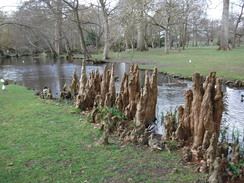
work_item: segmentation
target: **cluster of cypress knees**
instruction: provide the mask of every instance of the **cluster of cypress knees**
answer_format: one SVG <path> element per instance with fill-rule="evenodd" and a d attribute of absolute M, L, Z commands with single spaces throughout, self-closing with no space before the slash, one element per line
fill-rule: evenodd
<path fill-rule="evenodd" d="M 80 82 L 75 70 L 73 76 L 73 80 L 68 91 L 66 83 L 61 94 L 61 99 L 73 99 L 75 106 L 81 110 L 90 111 L 89 116 L 90 121 L 100 127 L 104 132 L 99 142 L 102 144 L 108 144 L 110 136 L 116 134 L 120 140 L 126 143 L 135 143 L 149 146 L 153 150 L 160 150 L 165 149 L 170 151 L 176 148 L 182 149 L 184 162 L 193 162 L 199 164 L 198 172 L 209 173 L 208 183 L 220 183 L 225 182 L 233 177 L 233 172 L 230 167 L 234 164 L 238 164 L 242 158 L 240 154 L 240 146 L 234 143 L 222 142 L 218 142 L 220 131 L 222 115 L 224 109 L 222 88 L 222 79 L 216 77 L 216 72 L 211 72 L 209 76 L 203 77 L 198 73 L 194 73 L 192 77 L 192 87 L 184 91 L 185 103 L 184 107 L 178 106 L 178 122 L 172 112 L 168 112 L 164 119 L 164 135 L 157 135 L 155 129 L 157 120 L 155 117 L 158 91 L 157 86 L 157 68 L 153 70 L 151 77 L 149 76 L 149 72 L 145 70 L 145 78 L 144 85 L 140 87 L 139 74 L 139 69 L 137 65 L 131 65 L 129 74 L 124 73 L 121 83 L 119 93 L 116 93 L 115 85 L 114 66 L 109 71 L 105 65 L 102 75 L 98 70 L 90 72 L 87 78 L 85 61 L 83 63 Z M 119 113 L 113 114 L 108 112 L 105 114 L 101 112 L 103 108 L 115 108 Z M 244 165 L 239 167 L 239 173 L 237 177 L 242 178 L 244 175 Z M 177 142 L 174 147 L 168 142 Z"/>

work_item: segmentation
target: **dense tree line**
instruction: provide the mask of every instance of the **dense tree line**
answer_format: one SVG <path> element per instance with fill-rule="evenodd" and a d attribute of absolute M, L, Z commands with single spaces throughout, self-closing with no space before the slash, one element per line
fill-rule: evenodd
<path fill-rule="evenodd" d="M 222 21 L 208 18 L 206 12 L 211 1 L 203 0 L 121 0 L 114 1 L 110 0 L 85 1 L 79 0 L 30 0 L 22 4 L 14 14 L 8 15 L 0 11 L 0 49 L 5 50 L 9 48 L 13 48 L 22 52 L 27 52 L 36 53 L 44 51 L 56 56 L 60 54 L 72 54 L 72 52 L 83 53 L 85 59 L 89 59 L 91 52 L 103 51 L 103 59 L 109 58 L 109 50 L 118 51 L 131 50 L 145 51 L 151 48 L 164 47 L 165 53 L 170 53 L 170 49 L 186 49 L 187 45 L 198 46 L 203 44 L 210 45 L 214 45 L 219 44 L 220 49 L 226 50 L 240 45 L 241 39 L 244 33 L 243 16 L 244 0 L 239 0 L 239 4 L 231 4 L 236 7 L 234 12 L 229 12 L 230 0 L 223 0 L 223 16 Z"/>

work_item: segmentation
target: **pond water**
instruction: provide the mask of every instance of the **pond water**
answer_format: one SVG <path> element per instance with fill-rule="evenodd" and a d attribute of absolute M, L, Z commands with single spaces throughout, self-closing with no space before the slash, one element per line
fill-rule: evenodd
<path fill-rule="evenodd" d="M 52 89 L 53 95 L 55 97 L 59 97 L 61 89 L 65 83 L 69 86 L 71 84 L 73 71 L 76 67 L 78 76 L 80 76 L 81 64 L 81 60 L 75 60 L 68 62 L 63 59 L 44 59 L 29 57 L 23 57 L 18 59 L 14 58 L 0 60 L 0 77 L 31 89 L 41 91 L 44 87 L 48 87 Z M 167 75 L 158 74 L 158 98 L 156 116 L 160 124 L 162 118 L 162 114 L 164 114 L 170 109 L 174 111 L 177 106 L 184 104 L 183 90 L 192 86 L 190 81 L 177 80 Z M 223 125 L 229 128 L 229 133 L 228 138 L 231 139 L 232 132 L 233 130 L 237 136 L 239 132 L 240 141 L 244 141 L 244 102 L 241 102 L 241 95 L 244 94 L 244 89 L 234 89 L 224 86 L 223 87 L 225 108 L 222 121 Z M 129 72 L 130 64 L 128 63 L 115 63 L 115 77 L 118 78 L 116 82 L 116 89 L 119 90 L 120 80 L 124 72 Z M 87 63 L 87 74 L 92 70 L 98 68 L 100 72 L 102 72 L 104 64 L 99 64 L 93 65 L 93 63 Z M 140 82 L 144 83 L 144 71 L 140 71 Z M 163 133 L 163 129 L 159 127 L 158 133 Z M 112 63 L 107 63 L 108 67 L 111 68 Z"/>

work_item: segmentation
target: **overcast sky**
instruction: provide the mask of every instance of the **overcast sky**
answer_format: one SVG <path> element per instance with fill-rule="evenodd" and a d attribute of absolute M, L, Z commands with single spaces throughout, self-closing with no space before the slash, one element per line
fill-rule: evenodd
<path fill-rule="evenodd" d="M 208 12 L 208 14 L 209 18 L 214 19 L 221 19 L 222 13 L 222 9 L 223 3 L 222 5 L 223 0 L 211 0 L 212 3 L 207 12 Z M 0 0 L 0 6 L 1 10 L 8 11 L 10 13 L 15 10 L 16 10 L 16 7 L 21 3 L 29 0 Z M 240 0 L 230 0 L 230 2 L 237 2 Z M 85 1 L 89 2 L 89 0 L 87 0 Z M 231 8 L 230 6 L 230 10 L 231 12 Z M 96 3 L 96 0 L 92 0 L 95 1 Z"/>

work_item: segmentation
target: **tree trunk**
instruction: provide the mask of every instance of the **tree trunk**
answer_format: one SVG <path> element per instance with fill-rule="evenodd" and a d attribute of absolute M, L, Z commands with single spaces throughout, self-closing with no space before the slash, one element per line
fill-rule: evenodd
<path fill-rule="evenodd" d="M 144 12 L 144 7 L 142 6 L 144 6 L 143 2 L 140 2 L 138 5 L 138 12 L 137 17 L 138 21 L 137 26 L 137 51 L 147 51 L 147 48 L 145 46 L 145 36 L 144 38 L 145 34 L 144 15 L 143 10 Z"/>
<path fill-rule="evenodd" d="M 63 45 L 62 36 L 63 38 L 62 31 L 62 4 L 60 0 L 56 0 L 55 2 L 56 6 L 56 10 L 57 8 L 55 15 L 55 20 L 56 18 L 55 23 L 55 50 L 58 55 L 62 54 L 63 52 Z"/>
<path fill-rule="evenodd" d="M 77 3 L 74 5 L 73 5 L 69 2 L 67 0 L 63 0 L 63 2 L 65 2 L 73 11 L 75 18 L 75 19 L 77 26 L 80 38 L 80 42 L 81 48 L 83 52 L 84 58 L 84 60 L 88 60 L 90 57 L 91 59 L 91 57 L 86 47 L 86 45 L 85 41 L 82 27 L 79 15 L 79 2 L 78 0 L 74 1 Z"/>
<path fill-rule="evenodd" d="M 83 51 L 84 59 L 87 60 L 91 57 L 86 47 L 86 45 L 83 32 L 80 21 L 78 12 L 78 8 L 76 12 L 75 11 L 76 17 L 76 19 L 78 27 L 79 34 L 80 38 L 80 42 L 82 51 Z"/>
<path fill-rule="evenodd" d="M 238 17 L 234 30 L 233 43 L 232 47 L 235 48 L 236 44 L 237 35 L 237 31 L 239 24 L 241 21 L 243 13 L 244 6 L 244 2 L 241 7 L 241 11 L 239 16 Z"/>
<path fill-rule="evenodd" d="M 104 38 L 105 38 L 104 42 L 105 40 L 104 44 L 103 57 L 104 61 L 105 59 L 109 59 L 109 58 L 108 54 L 110 46 L 109 40 L 110 36 L 109 29 L 108 20 L 105 20 L 104 29 Z"/>
<path fill-rule="evenodd" d="M 131 48 L 133 52 L 135 47 L 134 45 L 134 41 L 132 39 L 131 44 Z"/>
<path fill-rule="evenodd" d="M 165 47 L 164 45 L 165 50 L 165 54 L 169 54 L 169 50 L 168 41 L 168 31 L 166 28 L 165 33 Z"/>
<path fill-rule="evenodd" d="M 53 48 L 53 45 L 50 40 L 46 35 L 42 34 L 42 36 L 46 41 L 54 58 L 55 58 L 59 55 L 56 53 L 54 46 Z"/>
<path fill-rule="evenodd" d="M 145 48 L 145 44 L 144 31 L 145 31 L 143 22 L 140 21 L 137 26 L 137 50 L 140 51 L 147 51 L 146 46 Z"/>
<path fill-rule="evenodd" d="M 156 48 L 155 47 L 153 39 L 151 43 L 152 44 L 152 48 Z"/>
<path fill-rule="evenodd" d="M 182 39 L 182 49 L 185 50 L 187 39 L 187 28 L 188 24 L 187 26 L 188 16 L 183 24 L 183 28 Z"/>
<path fill-rule="evenodd" d="M 103 58 L 104 60 L 109 59 L 108 52 L 109 52 L 110 44 L 109 39 L 110 41 L 110 34 L 109 27 L 108 18 L 108 14 L 106 6 L 106 1 L 104 0 L 99 0 L 101 7 L 103 16 L 104 26 L 104 43 Z"/>
<path fill-rule="evenodd" d="M 237 47 L 240 47 L 241 40 L 241 36 L 239 34 L 238 38 Z"/>
<path fill-rule="evenodd" d="M 100 37 L 98 36 L 96 36 L 96 49 L 98 50 L 100 46 Z"/>
<path fill-rule="evenodd" d="M 62 23 L 58 20 L 56 20 L 55 25 L 55 50 L 58 55 L 62 54 L 63 52 L 62 37 L 62 31 L 61 26 L 62 28 Z"/>
<path fill-rule="evenodd" d="M 223 0 L 223 8 L 222 19 L 221 36 L 220 45 L 219 50 L 228 50 L 230 49 L 228 44 L 229 30 L 229 0 Z"/>
<path fill-rule="evenodd" d="M 62 28 L 62 22 L 63 24 L 62 17 L 62 1 L 60 0 L 56 0 L 54 1 L 54 5 L 51 5 L 50 1 L 46 0 L 41 0 L 44 2 L 45 2 L 49 9 L 53 14 L 55 18 L 55 22 L 54 26 L 55 32 L 54 34 L 55 38 L 55 42 L 54 47 L 55 51 L 57 54 L 58 55 L 63 53 L 63 44 L 62 37 L 63 39 Z"/>
<path fill-rule="evenodd" d="M 129 47 L 129 45 L 127 37 L 125 39 L 125 50 L 128 51 Z"/>

